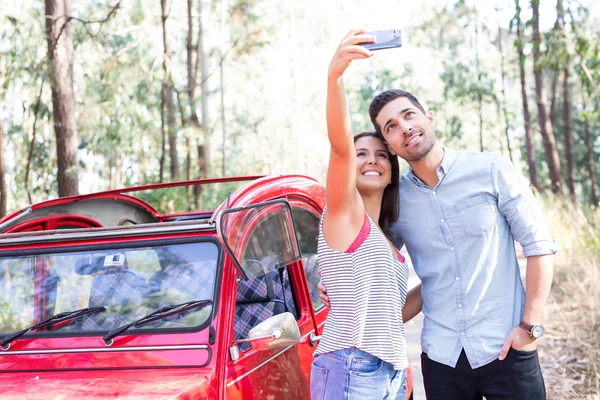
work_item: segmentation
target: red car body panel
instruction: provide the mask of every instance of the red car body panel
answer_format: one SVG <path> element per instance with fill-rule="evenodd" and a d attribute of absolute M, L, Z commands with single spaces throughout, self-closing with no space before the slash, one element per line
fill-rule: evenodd
<path fill-rule="evenodd" d="M 39 398 L 68 399 L 72 398 L 233 399 L 308 399 L 310 372 L 315 346 L 311 339 L 320 333 L 327 314 L 325 307 L 314 310 L 303 261 L 295 261 L 287 267 L 294 295 L 300 340 L 297 344 L 278 350 L 244 350 L 237 359 L 231 353 L 234 349 L 234 321 L 236 317 L 236 292 L 240 273 L 229 253 L 223 249 L 220 258 L 214 316 L 210 327 L 174 332 L 128 332 L 115 338 L 111 346 L 107 346 L 99 334 L 61 334 L 61 330 L 26 335 L 12 342 L 7 350 L 0 350 L 0 398 Z M 325 204 L 325 189 L 314 179 L 298 175 L 262 177 L 246 177 L 203 180 L 145 186 L 52 200 L 32 206 L 32 218 L 19 220 L 23 210 L 11 214 L 0 221 L 6 235 L 0 235 L 0 257 L 12 254 L 33 254 L 45 250 L 59 251 L 92 246 L 96 248 L 130 244 L 166 242 L 173 240 L 217 240 L 217 231 L 208 219 L 200 225 L 195 221 L 168 222 L 181 216 L 211 214 L 206 212 L 161 214 L 144 201 L 123 193 L 152 189 L 219 182 L 250 181 L 234 193 L 214 211 L 214 217 L 226 209 L 249 206 L 275 199 L 286 199 L 292 208 L 309 212 L 318 219 Z M 104 226 L 90 216 L 68 213 L 43 215 L 44 210 L 58 210 L 76 203 L 96 200 L 130 202 L 135 209 L 144 209 L 157 223 L 116 228 Z M 254 217 L 234 227 L 240 231 L 238 239 L 243 244 L 262 217 L 259 212 Z M 51 268 L 42 257 L 38 257 L 39 271 Z M 80 232 L 76 229 L 48 231 L 63 228 L 91 228 Z M 41 314 L 35 317 L 36 323 L 48 316 Z M 188 226 L 199 226 L 194 230 L 182 229 Z M 69 238 L 58 241 L 54 238 Z"/>
<path fill-rule="evenodd" d="M 15 399 L 24 400 L 44 398 L 56 400 L 86 399 L 216 399 L 215 387 L 210 387 L 209 383 L 214 381 L 214 371 L 207 369 L 184 369 L 148 370 L 88 371 L 84 374 L 73 372 L 49 372 L 45 373 L 27 372 L 16 374 L 0 374 L 0 396 L 4 399 Z"/>

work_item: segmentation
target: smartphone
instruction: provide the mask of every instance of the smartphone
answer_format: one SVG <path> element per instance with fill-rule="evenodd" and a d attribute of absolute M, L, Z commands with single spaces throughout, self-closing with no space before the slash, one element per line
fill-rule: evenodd
<path fill-rule="evenodd" d="M 364 35 L 374 36 L 376 39 L 376 43 L 360 43 L 360 45 L 372 51 L 377 50 L 399 47 L 403 46 L 402 45 L 401 38 L 401 29 L 390 29 L 388 30 L 384 30 L 368 32 L 365 32 Z"/>

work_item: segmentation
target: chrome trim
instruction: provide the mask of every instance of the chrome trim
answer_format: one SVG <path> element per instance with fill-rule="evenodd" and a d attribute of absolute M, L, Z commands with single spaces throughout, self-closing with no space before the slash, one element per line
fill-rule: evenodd
<path fill-rule="evenodd" d="M 209 350 L 209 346 L 205 345 L 170 345 L 166 346 L 130 346 L 114 348 L 90 348 L 68 349 L 33 350 L 24 350 L 0 352 L 0 356 L 23 355 L 50 354 L 81 353 L 96 352 L 112 352 L 135 351 L 152 351 L 175 350 L 199 350 L 197 349 Z"/>
<path fill-rule="evenodd" d="M 321 340 L 322 336 L 318 335 L 314 335 L 314 332 L 312 332 L 309 339 L 311 346 L 314 346 Z"/>
<path fill-rule="evenodd" d="M 31 206 L 21 211 L 21 213 L 9 220 L 4 221 L 0 226 L 0 231 L 3 231 L 5 227 L 6 227 L 26 216 L 32 213 L 32 208 Z"/>
<path fill-rule="evenodd" d="M 300 340 L 301 341 L 312 335 L 312 334 L 316 331 L 312 330 L 310 331 L 301 337 Z"/>
<path fill-rule="evenodd" d="M 229 348 L 229 351 L 231 359 L 234 362 L 238 360 L 240 356 L 240 351 L 237 345 L 235 343 L 233 346 Z"/>
<path fill-rule="evenodd" d="M 294 344 L 294 345 L 289 346 L 280 352 L 271 357 L 244 374 L 238 377 L 234 380 L 226 384 L 228 385 L 225 386 L 229 387 L 231 386 L 240 380 L 246 377 L 253 372 L 257 370 L 265 365 L 269 362 L 278 357 L 284 353 L 291 348 L 297 345 L 298 344 Z"/>
<path fill-rule="evenodd" d="M 239 339 L 234 341 L 235 344 L 244 343 L 250 343 L 254 341 L 261 340 L 270 339 L 279 338 L 280 335 L 270 334 L 272 335 L 267 335 L 258 337 L 243 339 Z"/>
<path fill-rule="evenodd" d="M 127 226 L 83 229 L 56 231 L 39 231 L 34 234 L 30 233 L 0 234 L 0 246 L 9 246 L 27 244 L 49 243 L 65 241 L 76 239 L 99 239 L 117 237 L 122 237 L 148 235 L 158 235 L 168 233 L 181 233 L 205 230 L 214 230 L 215 226 L 205 223 L 176 221 L 172 222 L 141 224 L 133 226 Z"/>
<path fill-rule="evenodd" d="M 249 280 L 247 275 L 239 263 L 232 250 L 228 244 L 221 227 L 221 222 L 223 215 L 223 210 L 218 212 L 216 219 L 216 228 L 217 236 L 225 252 L 232 260 L 234 265 L 239 272 L 243 280 Z"/>

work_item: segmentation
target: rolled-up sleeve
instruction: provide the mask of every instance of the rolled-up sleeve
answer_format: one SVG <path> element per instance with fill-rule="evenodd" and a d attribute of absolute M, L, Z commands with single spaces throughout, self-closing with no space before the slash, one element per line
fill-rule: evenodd
<path fill-rule="evenodd" d="M 519 242 L 523 248 L 523 252 L 525 257 L 557 253 L 556 243 L 551 236 L 539 203 L 533 194 L 526 179 L 515 168 L 511 163 L 502 156 L 498 156 L 493 161 L 491 171 L 491 177 L 498 203 L 498 209 L 508 222 L 515 240 Z"/>

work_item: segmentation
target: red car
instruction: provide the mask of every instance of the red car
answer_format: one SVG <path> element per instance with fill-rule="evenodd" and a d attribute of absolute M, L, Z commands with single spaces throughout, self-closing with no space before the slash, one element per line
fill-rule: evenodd
<path fill-rule="evenodd" d="M 12 214 L 0 221 L 0 398 L 37 399 L 105 398 L 200 399 L 308 399 L 312 354 L 328 312 L 318 297 L 316 253 L 319 218 L 325 202 L 324 188 L 310 177 L 294 176 L 224 178 L 151 185 L 58 199 L 37 204 Z M 160 212 L 148 203 L 155 197 L 148 195 L 150 190 L 175 190 L 180 187 L 202 187 L 203 193 L 214 193 L 220 205 L 214 211 Z M 220 199 L 210 185 L 240 183 L 241 187 Z M 409 375 L 409 394 L 413 386 Z"/>

